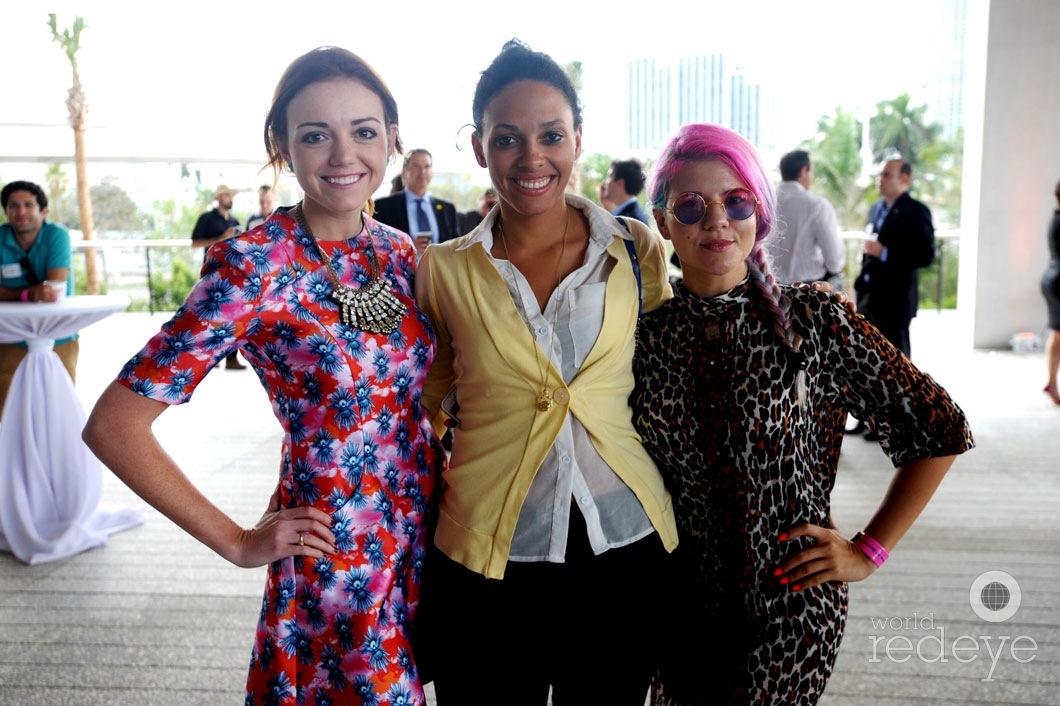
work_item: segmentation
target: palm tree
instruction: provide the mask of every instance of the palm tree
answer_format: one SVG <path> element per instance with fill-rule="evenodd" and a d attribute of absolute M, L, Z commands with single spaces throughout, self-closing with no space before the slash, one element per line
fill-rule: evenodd
<path fill-rule="evenodd" d="M 870 131 L 874 157 L 879 162 L 885 156 L 896 152 L 913 166 L 914 170 L 923 165 L 921 154 L 939 141 L 943 128 L 939 123 L 928 123 L 926 119 L 927 105 L 911 106 L 911 96 L 907 92 L 889 101 L 882 101 L 877 104 L 877 113 L 870 121 Z"/>
<path fill-rule="evenodd" d="M 906 92 L 891 100 L 877 103 L 877 114 L 871 119 L 870 126 L 873 154 L 878 162 L 896 155 L 906 160 L 912 167 L 918 196 L 932 207 L 942 209 L 948 222 L 959 222 L 960 177 L 963 146 L 963 138 L 945 139 L 942 135 L 944 130 L 941 124 L 927 121 L 928 105 L 912 106 L 910 95 Z"/>
<path fill-rule="evenodd" d="M 860 151 L 861 135 L 861 125 L 855 115 L 836 108 L 833 114 L 819 117 L 815 136 L 800 146 L 810 152 L 814 167 L 814 189 L 834 205 L 842 229 L 847 230 L 860 230 L 867 214 L 866 195 L 868 186 L 859 182 L 862 166 L 862 159 Z"/>
<path fill-rule="evenodd" d="M 80 80 L 76 55 L 80 48 L 80 35 L 85 27 L 84 19 L 77 15 L 71 29 L 58 30 L 56 14 L 50 13 L 48 23 L 54 41 L 61 46 L 71 65 L 73 78 L 66 102 L 70 125 L 74 132 L 74 152 L 76 175 L 76 183 L 81 225 L 84 240 L 92 240 L 94 236 L 92 207 L 87 176 L 87 160 L 84 145 L 85 120 L 87 113 L 87 104 Z M 99 294 L 99 278 L 95 248 L 85 248 L 87 294 Z"/>

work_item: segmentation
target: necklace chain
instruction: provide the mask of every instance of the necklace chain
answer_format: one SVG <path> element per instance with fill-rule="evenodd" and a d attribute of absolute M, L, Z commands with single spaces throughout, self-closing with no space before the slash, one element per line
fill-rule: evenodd
<path fill-rule="evenodd" d="M 542 380 L 542 387 L 536 401 L 537 409 L 542 412 L 551 410 L 554 405 L 553 393 L 548 388 L 547 369 L 553 350 L 558 311 L 560 307 L 558 301 L 554 304 L 549 345 L 543 363 L 539 357 L 539 369 Z M 530 313 L 523 298 L 522 289 L 515 275 L 515 269 L 511 258 L 502 224 L 498 217 L 497 226 L 507 260 L 509 272 L 515 286 L 526 321 L 527 328 L 532 337 L 536 340 L 530 321 Z M 566 219 L 561 244 L 561 249 L 555 268 L 555 277 L 557 290 L 561 282 L 560 271 L 565 251 L 566 240 L 570 219 L 569 211 L 565 207 L 565 213 Z"/>
<path fill-rule="evenodd" d="M 408 312 L 406 305 L 397 298 L 386 279 L 380 276 L 380 269 L 374 246 L 369 232 L 366 249 L 369 259 L 371 274 L 368 283 L 357 289 L 343 285 L 331 259 L 323 250 L 305 219 L 300 201 L 290 212 L 324 263 L 332 285 L 331 299 L 340 307 L 340 317 L 343 324 L 370 333 L 390 335 L 399 327 Z"/>

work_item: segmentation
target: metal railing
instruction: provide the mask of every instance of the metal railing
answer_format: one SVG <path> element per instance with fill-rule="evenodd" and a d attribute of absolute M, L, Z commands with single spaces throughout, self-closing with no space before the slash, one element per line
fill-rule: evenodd
<path fill-rule="evenodd" d="M 73 264 L 84 275 L 84 252 L 89 249 L 97 251 L 101 288 L 106 292 L 120 291 L 129 294 L 133 310 L 146 303 L 148 310 L 153 314 L 156 308 L 154 284 L 159 275 L 155 268 L 157 257 L 152 258 L 152 250 L 167 250 L 187 257 L 190 266 L 197 272 L 202 260 L 203 248 L 193 246 L 191 239 L 95 239 L 72 241 L 73 252 L 81 254 L 80 261 Z M 133 295 L 141 289 L 146 290 L 146 300 Z M 142 263 L 142 267 L 135 263 Z"/>
<path fill-rule="evenodd" d="M 192 246 L 190 239 L 98 239 L 90 241 L 73 241 L 73 249 L 80 252 L 93 247 L 99 255 L 101 282 L 106 291 L 121 291 L 129 295 L 134 309 L 145 304 L 150 313 L 154 313 L 157 305 L 154 286 L 156 279 L 165 275 L 156 271 L 157 253 L 154 258 L 151 252 L 160 249 L 186 254 L 188 265 L 197 273 L 202 261 L 202 248 Z M 936 232 L 936 260 L 932 266 L 921 271 L 922 307 L 941 309 L 949 296 L 955 298 L 960 232 L 954 230 Z M 853 292 L 853 282 L 860 270 L 861 245 L 865 235 L 863 231 L 846 231 L 841 234 L 846 247 L 847 265 L 844 285 L 845 291 Z M 136 291 L 146 291 L 146 299 L 136 296 Z M 83 275 L 84 267 L 83 261 L 78 264 Z"/>

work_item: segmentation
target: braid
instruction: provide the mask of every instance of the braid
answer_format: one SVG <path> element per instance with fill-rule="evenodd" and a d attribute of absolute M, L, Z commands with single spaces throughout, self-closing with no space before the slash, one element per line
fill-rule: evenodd
<path fill-rule="evenodd" d="M 791 299 L 782 293 L 769 268 L 764 248 L 757 243 L 748 258 L 748 263 L 751 280 L 767 305 L 774 318 L 774 330 L 781 342 L 792 352 L 797 352 L 796 335 L 793 330 L 789 314 L 791 309 Z"/>

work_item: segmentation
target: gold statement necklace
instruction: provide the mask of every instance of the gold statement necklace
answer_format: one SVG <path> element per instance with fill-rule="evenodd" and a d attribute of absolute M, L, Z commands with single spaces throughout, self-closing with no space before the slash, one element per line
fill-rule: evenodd
<path fill-rule="evenodd" d="M 558 300 L 554 306 L 549 347 L 543 361 L 538 357 L 540 375 L 542 379 L 542 387 L 536 401 L 537 409 L 542 412 L 549 411 L 554 405 L 553 393 L 548 388 L 548 367 L 553 349 L 559 304 Z M 498 217 L 497 226 L 507 260 L 508 268 L 513 281 L 526 319 L 525 324 L 532 337 L 536 342 L 536 338 L 529 320 L 530 314 L 522 294 L 522 289 L 516 277 L 503 228 Z M 562 239 L 561 250 L 556 264 L 555 275 L 557 290 L 561 282 L 560 270 L 565 250 L 566 238 L 570 220 L 569 211 L 565 208 L 566 219 Z"/>
<path fill-rule="evenodd" d="M 346 326 L 377 334 L 391 334 L 399 327 L 408 311 L 406 305 L 397 298 L 386 279 L 380 275 L 380 268 L 370 233 L 368 235 L 367 253 L 370 261 L 371 274 L 369 282 L 362 287 L 355 289 L 342 284 L 330 258 L 322 249 L 304 217 L 301 201 L 290 211 L 324 263 L 332 284 L 331 298 L 340 308 L 340 319 Z"/>

